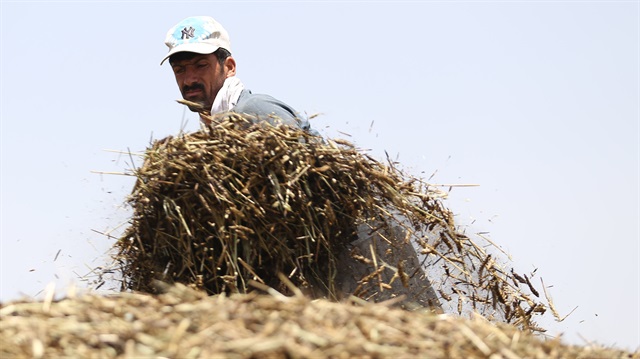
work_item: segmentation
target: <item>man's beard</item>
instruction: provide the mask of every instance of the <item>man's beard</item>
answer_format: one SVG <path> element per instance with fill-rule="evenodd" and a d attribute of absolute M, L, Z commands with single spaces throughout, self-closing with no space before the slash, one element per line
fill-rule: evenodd
<path fill-rule="evenodd" d="M 190 86 L 183 86 L 182 90 L 183 98 L 188 101 L 195 105 L 188 105 L 189 109 L 193 112 L 197 112 L 210 111 L 207 107 L 206 100 L 197 98 L 188 98 L 184 95 L 189 91 L 196 90 L 201 90 L 199 97 L 206 97 L 205 89 L 203 84 L 197 83 Z"/>
<path fill-rule="evenodd" d="M 200 102 L 191 102 L 197 104 L 197 106 L 195 105 L 188 105 L 188 108 L 193 112 L 200 113 L 206 111 L 205 104 Z"/>

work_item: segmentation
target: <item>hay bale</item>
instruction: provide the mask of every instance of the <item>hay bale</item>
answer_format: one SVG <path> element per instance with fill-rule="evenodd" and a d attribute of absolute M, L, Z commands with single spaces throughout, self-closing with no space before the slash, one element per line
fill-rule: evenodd
<path fill-rule="evenodd" d="M 278 285 L 273 280 L 278 272 L 288 274 L 295 284 L 304 288 L 317 283 L 333 294 L 330 278 L 335 276 L 334 252 L 355 238 L 355 219 L 370 215 L 374 192 L 370 190 L 368 176 L 380 171 L 373 163 L 360 161 L 360 154 L 354 150 L 346 151 L 334 144 L 327 146 L 310 143 L 314 140 L 304 133 L 285 127 L 245 126 L 244 117 L 233 116 L 204 131 L 158 141 L 147 151 L 144 165 L 135 172 L 138 180 L 131 198 L 134 214 L 133 224 L 119 243 L 120 255 L 126 262 L 126 278 L 130 289 L 147 291 L 152 278 L 195 284 L 211 293 L 247 291 L 248 280 L 256 280 L 268 285 Z"/>
<path fill-rule="evenodd" d="M 506 324 L 491 324 L 479 315 L 470 320 L 425 312 L 410 312 L 360 301 L 341 303 L 310 299 L 301 295 L 287 297 L 273 291 L 268 295 L 259 293 L 209 296 L 181 285 L 174 285 L 158 295 L 135 293 L 120 293 L 108 296 L 89 294 L 78 296 L 72 295 L 57 301 L 46 300 L 41 302 L 23 301 L 0 304 L 0 358 L 138 358 L 143 357 L 186 358 L 384 358 L 388 357 L 409 358 L 419 357 L 442 358 L 640 358 L 640 352 L 633 353 L 593 345 L 582 347 L 565 345 L 559 340 L 545 340 Z"/>
<path fill-rule="evenodd" d="M 502 268 L 496 254 L 477 244 L 457 229 L 451 212 L 442 205 L 441 194 L 422 181 L 404 174 L 390 163 L 383 164 L 358 151 L 351 143 L 338 140 L 322 141 L 298 129 L 261 123 L 257 125 L 238 115 L 226 115 L 201 131 L 156 141 L 145 153 L 143 165 L 134 171 L 138 180 L 129 199 L 135 213 L 130 226 L 116 244 L 123 277 L 123 288 L 154 293 L 153 280 L 181 283 L 213 293 L 248 293 L 252 282 L 292 294 L 279 275 L 284 274 L 288 282 L 315 297 L 343 299 L 353 295 L 372 301 L 383 301 L 407 295 L 420 305 L 440 308 L 440 301 L 460 314 L 478 312 L 490 319 L 515 324 L 527 329 L 539 330 L 532 318 L 547 308 L 535 298 L 539 295 L 527 277 Z"/>

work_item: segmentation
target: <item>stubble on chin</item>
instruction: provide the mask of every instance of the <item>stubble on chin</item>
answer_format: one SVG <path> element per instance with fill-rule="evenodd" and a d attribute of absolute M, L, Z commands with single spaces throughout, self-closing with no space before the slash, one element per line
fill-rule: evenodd
<path fill-rule="evenodd" d="M 205 105 L 200 102 L 191 102 L 195 105 L 188 105 L 188 108 L 193 112 L 201 112 L 205 111 Z"/>
<path fill-rule="evenodd" d="M 204 99 L 196 98 L 188 98 L 183 95 L 183 99 L 184 99 L 189 109 L 193 112 L 200 112 L 207 111 L 211 108 L 207 108 L 206 102 Z"/>
<path fill-rule="evenodd" d="M 177 101 L 180 103 L 187 106 L 192 112 L 201 113 L 206 112 L 204 113 L 211 111 L 200 101 L 194 101 L 186 99 L 183 96 L 183 99 Z"/>

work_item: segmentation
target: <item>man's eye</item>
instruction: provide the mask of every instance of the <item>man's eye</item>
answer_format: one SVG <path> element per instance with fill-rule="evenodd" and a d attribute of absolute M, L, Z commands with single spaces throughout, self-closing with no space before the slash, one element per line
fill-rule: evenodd
<path fill-rule="evenodd" d="M 203 68 L 207 67 L 208 64 L 206 63 L 201 63 L 197 64 L 197 67 L 199 68 Z"/>
<path fill-rule="evenodd" d="M 181 74 L 185 72 L 184 67 L 177 67 L 175 68 L 174 69 L 174 73 L 179 74 Z"/>

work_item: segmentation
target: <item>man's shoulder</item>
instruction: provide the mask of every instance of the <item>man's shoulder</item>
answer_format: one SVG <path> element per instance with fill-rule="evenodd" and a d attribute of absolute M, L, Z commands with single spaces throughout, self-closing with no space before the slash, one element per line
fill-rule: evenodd
<path fill-rule="evenodd" d="M 256 94 L 247 89 L 244 89 L 239 97 L 238 102 L 234 108 L 235 112 L 243 112 L 249 110 L 253 113 L 260 115 L 267 115 L 275 109 L 273 108 L 285 110 L 295 116 L 295 111 L 289 106 L 283 102 L 267 94 Z"/>
<path fill-rule="evenodd" d="M 297 118 L 297 114 L 294 109 L 283 102 L 269 95 L 263 94 L 253 94 L 250 90 L 244 89 L 232 111 L 266 118 L 275 116 L 286 122 L 290 122 Z"/>
<path fill-rule="evenodd" d="M 241 94 L 236 105 L 232 110 L 233 112 L 247 114 L 255 116 L 259 119 L 263 119 L 275 124 L 277 122 L 276 118 L 288 125 L 297 127 L 307 131 L 314 135 L 319 135 L 319 133 L 311 128 L 309 122 L 303 118 L 291 107 L 285 103 L 267 94 L 253 94 L 249 89 L 244 89 Z"/>

